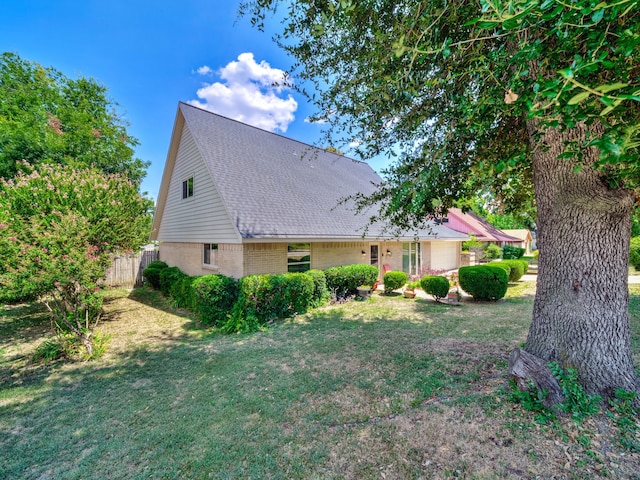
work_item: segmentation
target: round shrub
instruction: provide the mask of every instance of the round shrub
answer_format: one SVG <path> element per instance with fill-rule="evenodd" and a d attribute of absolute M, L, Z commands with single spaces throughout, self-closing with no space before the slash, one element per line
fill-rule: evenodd
<path fill-rule="evenodd" d="M 523 264 L 527 262 L 518 260 L 505 260 L 497 263 L 505 263 L 509 266 L 511 270 L 509 274 L 509 282 L 515 282 L 519 281 L 525 272 L 525 267 Z"/>
<path fill-rule="evenodd" d="M 498 259 L 500 258 L 502 254 L 502 250 L 499 246 L 492 244 L 490 244 L 485 248 L 484 253 L 485 258 L 490 259 Z"/>
<path fill-rule="evenodd" d="M 507 274 L 509 276 L 511 272 L 511 267 L 508 263 L 501 261 L 495 261 L 487 264 L 485 265 L 494 266 L 503 269 Z"/>
<path fill-rule="evenodd" d="M 330 292 L 335 292 L 337 299 L 342 299 L 351 296 L 355 296 L 359 286 L 366 285 L 374 285 L 378 277 L 379 272 L 376 266 L 365 264 L 354 264 L 345 266 L 331 267 L 325 270 L 325 274 L 328 288 Z"/>
<path fill-rule="evenodd" d="M 408 281 L 408 276 L 405 272 L 397 271 L 389 271 L 384 275 L 383 280 L 385 294 L 389 294 L 393 291 L 403 287 Z"/>
<path fill-rule="evenodd" d="M 420 283 L 421 288 L 427 293 L 433 296 L 436 301 L 446 297 L 449 291 L 450 285 L 449 280 L 443 276 L 428 275 L 421 278 Z"/>
<path fill-rule="evenodd" d="M 317 307 L 321 306 L 325 304 L 329 301 L 330 297 L 330 293 L 327 285 L 325 273 L 321 270 L 317 270 L 313 269 L 304 273 L 311 277 L 313 281 L 314 285 L 314 290 L 312 298 L 312 306 Z"/>
<path fill-rule="evenodd" d="M 505 296 L 508 285 L 508 276 L 505 270 L 496 266 L 486 265 L 480 265 L 476 266 L 467 266 L 459 268 L 459 281 L 461 288 L 472 296 L 475 300 L 497 300 Z"/>
<path fill-rule="evenodd" d="M 159 261 L 152 261 L 143 271 L 143 276 L 151 285 L 156 290 L 160 289 L 160 274 L 162 270 L 168 268 L 168 266 L 165 262 Z"/>
<path fill-rule="evenodd" d="M 160 290 L 165 296 L 169 296 L 172 285 L 182 279 L 186 274 L 181 271 L 178 267 L 169 267 L 161 270 L 159 276 Z"/>
<path fill-rule="evenodd" d="M 520 247 L 516 247 L 511 245 L 505 245 L 502 249 L 502 259 L 519 259 L 525 254 L 525 249 Z"/>
<path fill-rule="evenodd" d="M 169 293 L 172 300 L 172 305 L 176 307 L 189 309 L 194 311 L 196 308 L 196 297 L 192 285 L 196 278 L 197 277 L 185 276 L 179 279 L 171 285 Z"/>
<path fill-rule="evenodd" d="M 213 274 L 195 278 L 191 285 L 195 298 L 195 311 L 201 323 L 211 326 L 225 323 L 228 313 L 229 315 L 238 297 L 238 291 L 237 282 L 232 278 L 219 274 Z"/>

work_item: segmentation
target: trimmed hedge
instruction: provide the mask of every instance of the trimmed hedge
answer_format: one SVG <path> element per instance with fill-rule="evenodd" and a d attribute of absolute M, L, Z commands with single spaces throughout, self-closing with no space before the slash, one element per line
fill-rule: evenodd
<path fill-rule="evenodd" d="M 325 273 L 321 270 L 317 270 L 313 269 L 306 272 L 304 272 L 312 278 L 314 285 L 314 290 L 312 298 L 312 307 L 318 307 L 324 305 L 330 300 L 330 292 L 327 286 L 326 278 Z"/>
<path fill-rule="evenodd" d="M 201 323 L 211 326 L 223 324 L 227 318 L 238 298 L 238 286 L 236 281 L 232 278 L 219 274 L 213 274 L 195 278 L 191 285 L 193 291 L 195 304 L 193 308 Z"/>
<path fill-rule="evenodd" d="M 472 296 L 475 300 L 490 300 L 494 301 L 503 297 L 506 293 L 508 285 L 508 275 L 504 269 L 490 265 L 480 265 L 476 266 L 470 266 L 460 267 L 459 272 L 459 281 L 461 288 Z"/>
<path fill-rule="evenodd" d="M 262 324 L 275 319 L 289 318 L 295 314 L 305 313 L 312 306 L 314 290 L 314 282 L 311 276 L 304 273 L 289 273 L 285 274 L 273 275 L 268 274 L 243 277 L 239 282 L 238 304 L 242 307 L 242 311 L 247 318 L 255 318 Z"/>
<path fill-rule="evenodd" d="M 629 262 L 636 270 L 640 270 L 640 236 L 636 236 L 631 238 L 630 243 L 630 251 Z"/>
<path fill-rule="evenodd" d="M 160 289 L 160 274 L 162 270 L 163 270 L 169 267 L 165 262 L 159 261 L 152 261 L 143 271 L 143 276 L 151 285 L 156 290 Z"/>
<path fill-rule="evenodd" d="M 494 266 L 503 269 L 507 274 L 509 276 L 511 272 L 511 267 L 508 263 L 501 261 L 493 261 L 495 262 L 490 262 L 485 265 L 492 266 Z"/>
<path fill-rule="evenodd" d="M 378 267 L 366 264 L 354 264 L 345 266 L 331 267 L 325 271 L 327 286 L 330 292 L 335 292 L 337 299 L 343 299 L 349 296 L 355 296 L 357 291 L 357 287 L 364 285 L 374 285 L 378 277 Z"/>
<path fill-rule="evenodd" d="M 183 278 L 188 276 L 177 267 L 168 267 L 160 270 L 159 281 L 160 291 L 166 296 L 170 296 L 170 292 L 172 285 L 183 279 Z"/>
<path fill-rule="evenodd" d="M 197 307 L 197 301 L 193 287 L 193 283 L 197 278 L 185 275 L 179 279 L 169 287 L 169 295 L 172 299 L 172 303 L 174 307 L 184 308 L 195 311 Z"/>
<path fill-rule="evenodd" d="M 390 271 L 384 274 L 383 281 L 385 294 L 389 294 L 393 291 L 403 287 L 408 281 L 408 276 L 405 272 L 397 271 Z"/>
<path fill-rule="evenodd" d="M 420 283 L 421 288 L 427 293 L 433 296 L 436 301 L 446 297 L 449 291 L 450 287 L 450 283 L 448 279 L 443 276 L 429 275 L 421 278 Z"/>
<path fill-rule="evenodd" d="M 502 249 L 502 258 L 507 260 L 518 259 L 522 258 L 525 252 L 524 248 L 517 247 L 509 245 L 505 245 Z"/>
<path fill-rule="evenodd" d="M 517 260 L 504 260 L 498 263 L 506 263 L 511 269 L 509 276 L 509 282 L 518 282 L 525 273 L 525 268 L 528 268 L 528 263 L 523 260 Z"/>

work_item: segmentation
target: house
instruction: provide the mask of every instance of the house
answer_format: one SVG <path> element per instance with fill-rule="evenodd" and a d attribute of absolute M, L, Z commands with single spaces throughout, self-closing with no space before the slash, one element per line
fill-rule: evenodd
<path fill-rule="evenodd" d="M 454 269 L 459 267 L 461 244 L 468 237 L 444 226 L 431 224 L 422 230 L 399 235 L 388 233 L 382 224 L 367 226 L 371 212 L 354 213 L 351 202 L 342 200 L 358 192 L 369 194 L 382 179 L 367 164 L 244 124 L 184 103 L 179 103 L 154 216 L 151 239 L 159 241 L 160 259 L 192 276 L 220 273 L 237 278 L 252 274 L 294 272 L 357 263 L 369 263 L 376 266 L 415 274 L 430 269 Z"/>
<path fill-rule="evenodd" d="M 529 256 L 532 255 L 533 249 L 533 237 L 531 232 L 527 229 L 504 229 L 503 232 L 508 235 L 519 239 L 521 243 L 512 245 L 525 249 L 525 255 Z"/>
<path fill-rule="evenodd" d="M 451 229 L 475 237 L 478 242 L 492 243 L 501 246 L 507 245 L 520 246 L 521 241 L 518 237 L 510 235 L 490 224 L 488 221 L 472 212 L 463 212 L 458 208 L 450 208 L 445 219 L 441 222 Z"/>

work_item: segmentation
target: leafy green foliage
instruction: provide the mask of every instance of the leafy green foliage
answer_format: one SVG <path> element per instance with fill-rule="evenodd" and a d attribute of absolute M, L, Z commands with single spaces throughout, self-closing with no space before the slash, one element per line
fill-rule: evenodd
<path fill-rule="evenodd" d="M 165 296 L 169 297 L 172 287 L 187 275 L 178 268 L 174 266 L 175 267 L 168 267 L 161 270 L 159 276 L 159 282 L 160 290 Z"/>
<path fill-rule="evenodd" d="M 634 392 L 629 392 L 622 389 L 615 389 L 615 397 L 609 400 L 610 409 L 607 413 L 617 427 L 619 432 L 618 441 L 624 449 L 635 452 L 640 452 L 640 426 L 639 422 L 640 416 L 640 410 L 635 403 L 638 395 Z"/>
<path fill-rule="evenodd" d="M 509 393 L 508 397 L 511 402 L 519 404 L 526 410 L 533 412 L 535 420 L 540 425 L 548 424 L 556 418 L 554 411 L 546 406 L 544 401 L 549 393 L 538 388 L 531 381 L 526 390 L 520 390 L 514 378 L 509 379 Z"/>
<path fill-rule="evenodd" d="M 446 297 L 449 291 L 450 286 L 450 282 L 446 277 L 442 276 L 437 276 L 433 275 L 431 276 L 425 276 L 421 278 L 420 283 L 421 288 L 427 293 L 433 296 L 436 301 Z"/>
<path fill-rule="evenodd" d="M 516 282 L 520 280 L 525 273 L 525 269 L 528 268 L 528 263 L 523 260 L 503 260 L 500 262 L 496 262 L 491 264 L 505 264 L 510 267 L 509 278 L 509 282 Z"/>
<path fill-rule="evenodd" d="M 502 249 L 498 246 L 494 244 L 489 244 L 484 250 L 484 254 L 485 258 L 490 259 L 498 259 L 501 257 L 502 253 Z"/>
<path fill-rule="evenodd" d="M 239 280 L 238 285 L 239 291 L 237 303 L 241 309 L 244 320 L 253 324 L 255 318 L 261 324 L 278 319 L 289 318 L 297 314 L 305 313 L 313 303 L 314 285 L 313 279 L 305 273 L 288 273 L 286 274 L 273 275 L 267 274 L 246 276 Z M 232 313 L 233 321 L 237 320 Z"/>
<path fill-rule="evenodd" d="M 94 167 L 106 174 L 120 173 L 138 185 L 144 175 L 148 164 L 133 156 L 138 141 L 127 134 L 126 123 L 116 112 L 117 105 L 109 97 L 106 88 L 92 79 L 82 78 L 74 80 L 51 68 L 44 68 L 36 63 L 29 62 L 12 53 L 2 53 L 0 57 L 0 178 L 13 178 L 21 168 L 19 163 L 26 161 L 33 165 L 46 162 L 82 167 Z"/>
<path fill-rule="evenodd" d="M 519 259 L 523 257 L 526 249 L 520 247 L 516 247 L 509 245 L 504 245 L 502 249 L 502 258 L 506 260 Z"/>
<path fill-rule="evenodd" d="M 409 280 L 408 276 L 405 272 L 397 271 L 390 271 L 384 274 L 383 281 L 385 294 L 389 294 L 395 290 L 403 287 Z"/>
<path fill-rule="evenodd" d="M 563 369 L 557 362 L 550 362 L 549 367 L 561 388 L 564 396 L 564 401 L 557 407 L 562 411 L 571 415 L 572 419 L 580 422 L 588 416 L 596 414 L 600 411 L 599 404 L 602 400 L 600 396 L 587 393 L 578 381 L 578 375 L 576 370 L 572 368 Z"/>
<path fill-rule="evenodd" d="M 629 263 L 638 270 L 640 270 L 640 236 L 636 236 L 631 239 L 630 244 L 630 250 Z"/>
<path fill-rule="evenodd" d="M 154 261 L 149 264 L 143 271 L 143 276 L 151 285 L 156 290 L 160 289 L 160 274 L 162 270 L 168 267 L 167 263 L 160 261 Z"/>
<path fill-rule="evenodd" d="M 78 170 L 68 166 L 43 164 L 36 167 L 21 162 L 21 172 L 13 179 L 0 181 L 0 290 L 4 299 L 16 300 L 27 297 L 41 297 L 49 309 L 57 328 L 72 332 L 81 339 L 91 357 L 92 351 L 92 329 L 100 317 L 102 297 L 97 294 L 99 280 L 104 277 L 115 253 L 134 249 L 147 240 L 150 202 L 139 195 L 137 186 L 119 174 L 107 175 L 95 169 Z"/>
<path fill-rule="evenodd" d="M 368 285 L 372 286 L 376 281 L 378 277 L 378 267 L 365 264 L 354 264 L 336 267 L 331 267 L 325 270 L 326 279 L 329 290 L 335 294 L 336 298 L 341 299 L 356 295 L 357 288 L 362 285 Z"/>
<path fill-rule="evenodd" d="M 505 270 L 498 267 L 486 265 L 480 265 L 476 266 L 468 266 L 459 268 L 459 281 L 461 288 L 472 296 L 477 300 L 490 300 L 494 301 L 503 297 L 506 293 L 508 285 L 508 276 Z"/>
<path fill-rule="evenodd" d="M 236 301 L 238 297 L 238 286 L 236 281 L 229 277 L 219 274 L 197 277 L 191 285 L 195 294 L 195 303 L 199 321 L 203 324 L 213 326 L 222 324 L 226 321 L 227 317 Z"/>
<path fill-rule="evenodd" d="M 312 269 L 306 272 L 305 273 L 311 277 L 314 284 L 314 288 L 312 304 L 313 307 L 318 307 L 326 304 L 330 299 L 331 295 L 327 285 L 325 273 L 321 270 Z"/>

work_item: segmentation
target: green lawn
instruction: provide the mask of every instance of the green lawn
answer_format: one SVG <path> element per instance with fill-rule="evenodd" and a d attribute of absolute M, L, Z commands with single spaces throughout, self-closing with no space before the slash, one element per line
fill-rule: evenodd
<path fill-rule="evenodd" d="M 536 427 L 530 414 L 509 402 L 503 390 L 509 351 L 525 340 L 531 313 L 534 284 L 511 286 L 506 299 L 496 303 L 476 303 L 466 299 L 460 307 L 375 294 L 372 300 L 327 307 L 255 334 L 226 336 L 197 329 L 193 318 L 168 307 L 158 293 L 144 290 L 110 292 L 102 331 L 113 335 L 108 353 L 98 361 L 41 365 L 31 362 L 29 357 L 50 325 L 39 305 L 6 308 L 0 315 L 0 478 L 284 478 L 534 478 L 581 478 L 600 475 L 640 478 L 639 455 L 618 450 L 613 436 L 602 434 L 612 429 L 603 415 L 579 425 L 566 422 L 552 428 Z M 630 299 L 636 360 L 640 360 L 640 289 Z"/>

